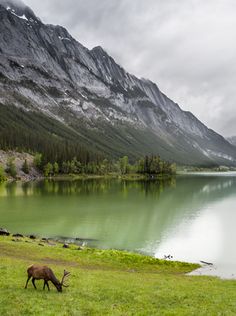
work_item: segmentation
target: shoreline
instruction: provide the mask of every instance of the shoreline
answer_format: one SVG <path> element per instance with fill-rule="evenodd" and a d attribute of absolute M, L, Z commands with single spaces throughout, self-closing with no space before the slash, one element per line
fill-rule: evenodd
<path fill-rule="evenodd" d="M 122 175 L 118 173 L 110 173 L 102 175 L 96 174 L 61 174 L 54 176 L 46 177 L 41 174 L 33 175 L 29 175 L 18 177 L 15 179 L 10 176 L 6 176 L 6 180 L 0 182 L 0 184 L 4 183 L 17 182 L 28 182 L 48 180 L 59 181 L 65 181 L 88 180 L 112 180 L 112 179 L 128 181 L 162 181 L 166 180 L 173 179 L 180 176 L 219 176 L 236 176 L 236 171 L 217 171 L 211 170 L 213 171 L 177 171 L 176 174 L 151 175 L 133 173 Z"/>
<path fill-rule="evenodd" d="M 115 251 L 123 253 L 128 253 L 131 255 L 138 255 L 167 263 L 177 263 L 182 264 L 193 265 L 196 267 L 190 272 L 186 275 L 193 276 L 203 276 L 216 277 L 223 280 L 236 280 L 236 274 L 229 271 L 224 267 L 211 263 L 204 262 L 196 263 L 198 262 L 193 262 L 174 260 L 168 260 L 164 258 L 158 258 L 141 252 L 135 251 L 131 251 L 123 249 L 122 250 L 118 249 L 107 248 L 105 249 L 94 246 L 88 243 L 96 242 L 97 240 L 93 238 L 75 237 L 63 237 L 65 236 L 47 237 L 39 236 L 35 234 L 26 234 L 10 232 L 5 228 L 0 228 L 0 238 L 5 237 L 12 238 L 11 241 L 14 242 L 23 242 L 21 241 L 30 242 L 28 241 L 38 243 L 39 246 L 43 246 L 47 245 L 52 246 L 59 246 L 63 248 L 71 248 L 78 247 L 79 250 L 89 249 L 93 249 L 95 251 L 105 251 L 103 252 Z M 235 266 L 235 272 L 236 270 L 236 264 Z"/>
<path fill-rule="evenodd" d="M 47 246 L 51 247 L 56 246 L 61 248 L 82 250 L 80 251 L 91 249 L 91 251 L 101 251 L 107 253 L 114 251 L 122 254 L 122 253 L 136 256 L 140 256 L 144 258 L 150 258 L 150 260 L 157 260 L 157 262 L 163 262 L 163 264 L 172 265 L 182 265 L 193 266 L 196 267 L 185 275 L 192 276 L 201 276 L 214 277 L 218 278 L 222 280 L 236 280 L 236 273 L 232 273 L 221 267 L 211 263 L 196 263 L 185 261 L 173 260 L 169 260 L 161 258 L 157 258 L 150 255 L 145 254 L 141 252 L 108 248 L 107 249 L 99 248 L 86 244 L 97 240 L 95 239 L 78 237 L 74 238 L 70 237 L 44 237 L 32 234 L 30 235 L 26 235 L 19 233 L 10 233 L 8 230 L 0 228 L 0 242 L 4 242 L 2 237 L 6 237 L 6 241 L 10 241 L 13 243 L 17 243 L 21 242 L 32 243 L 36 244 L 41 247 Z M 5 230 L 7 234 L 5 236 L 1 234 L 1 230 Z"/>
<path fill-rule="evenodd" d="M 236 280 L 236 273 L 232 273 L 232 271 L 227 270 L 225 266 L 221 266 L 216 264 L 211 265 L 213 266 L 206 265 L 202 265 L 201 267 L 194 270 L 189 273 L 188 274 L 188 275 L 193 276 L 206 276 L 217 277 L 223 280 Z M 234 271 L 236 271 L 236 264 L 235 267 Z"/>
<path fill-rule="evenodd" d="M 1 182 L 0 183 L 19 182 L 44 181 L 43 180 L 65 181 L 86 180 L 98 180 L 102 179 L 107 180 L 114 179 L 128 181 L 147 181 L 166 180 L 171 179 L 176 177 L 178 175 L 170 175 L 166 174 L 164 175 L 150 176 L 139 174 L 128 174 L 124 175 L 112 173 L 110 174 L 99 175 L 97 174 L 69 174 L 67 175 L 63 174 L 55 176 L 47 177 L 46 177 L 42 175 L 30 177 L 32 176 L 30 176 L 18 178 L 15 179 L 11 177 L 6 177 L 6 180 Z"/>
<path fill-rule="evenodd" d="M 123 249 L 106 248 L 106 249 L 94 247 L 89 245 L 88 247 L 86 243 L 96 241 L 98 240 L 93 238 L 75 237 L 77 238 L 58 236 L 60 237 L 45 237 L 34 234 L 35 233 L 29 234 L 24 234 L 17 232 L 11 232 L 4 228 L 0 228 L 0 243 L 5 236 L 7 241 L 18 242 L 29 242 L 29 241 L 37 243 L 43 243 L 52 245 L 56 246 L 60 245 L 64 248 L 77 247 L 83 247 L 79 250 L 86 249 L 92 249 L 96 251 L 105 251 L 103 252 L 116 251 L 122 253 L 127 253 L 131 255 L 135 255 L 150 258 L 151 260 L 164 262 L 168 265 L 178 263 L 182 265 L 193 266 L 197 268 L 201 268 L 201 265 L 197 263 L 181 261 L 177 260 L 169 260 L 162 258 L 157 258 L 153 256 L 136 251 L 131 251 Z"/>

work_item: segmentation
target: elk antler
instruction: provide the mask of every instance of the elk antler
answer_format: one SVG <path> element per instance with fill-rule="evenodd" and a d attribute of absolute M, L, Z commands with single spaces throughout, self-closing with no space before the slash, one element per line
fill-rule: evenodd
<path fill-rule="evenodd" d="M 68 287 L 68 285 L 64 284 L 65 279 L 70 275 L 70 272 L 69 272 L 65 270 L 64 269 L 64 274 L 62 278 L 61 285 L 65 287 Z"/>

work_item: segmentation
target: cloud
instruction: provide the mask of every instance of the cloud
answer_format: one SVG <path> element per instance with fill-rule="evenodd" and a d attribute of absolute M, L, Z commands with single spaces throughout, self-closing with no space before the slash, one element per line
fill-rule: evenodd
<path fill-rule="evenodd" d="M 162 1 L 158 0 L 118 0 L 66 0 L 40 0 L 24 0 L 45 23 L 53 23 L 65 26 L 76 39 L 89 48 L 98 45 L 102 46 L 128 71 L 138 76 L 148 78 L 156 82 L 160 89 L 180 105 L 183 109 L 191 111 L 207 125 L 226 136 L 236 134 L 236 91 L 234 87 L 236 80 L 236 65 L 235 61 L 236 51 L 236 2 L 232 0 L 210 0 L 206 1 L 188 0 L 177 1 L 173 0 Z"/>

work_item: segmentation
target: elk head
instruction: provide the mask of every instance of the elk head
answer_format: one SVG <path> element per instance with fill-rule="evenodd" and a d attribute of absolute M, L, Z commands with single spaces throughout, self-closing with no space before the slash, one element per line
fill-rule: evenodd
<path fill-rule="evenodd" d="M 64 272 L 61 282 L 56 285 L 58 286 L 56 286 L 58 291 L 61 292 L 62 292 L 62 287 L 67 287 L 70 285 L 65 284 L 65 282 L 67 278 L 70 274 L 71 273 L 65 270 L 64 271 Z"/>

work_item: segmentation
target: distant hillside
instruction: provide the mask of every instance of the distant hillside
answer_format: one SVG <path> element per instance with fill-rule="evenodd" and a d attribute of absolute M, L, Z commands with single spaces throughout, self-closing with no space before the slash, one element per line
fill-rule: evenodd
<path fill-rule="evenodd" d="M 95 160 L 100 155 L 112 158 L 116 158 L 127 154 L 132 159 L 148 154 L 160 154 L 163 159 L 186 165 L 236 165 L 236 149 L 221 136 L 201 123 L 192 113 L 183 111 L 178 105 L 161 92 L 155 83 L 145 79 L 140 79 L 128 73 L 119 65 L 100 46 L 89 50 L 74 39 L 64 27 L 43 24 L 30 8 L 22 5 L 18 6 L 11 1 L 0 0 L 0 142 L 0 146 L 5 149 L 17 147 L 27 149 L 45 151 L 51 160 L 76 155 L 79 159 L 88 160 L 93 156 Z M 159 62 L 152 60 L 153 67 Z"/>

